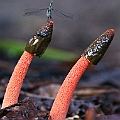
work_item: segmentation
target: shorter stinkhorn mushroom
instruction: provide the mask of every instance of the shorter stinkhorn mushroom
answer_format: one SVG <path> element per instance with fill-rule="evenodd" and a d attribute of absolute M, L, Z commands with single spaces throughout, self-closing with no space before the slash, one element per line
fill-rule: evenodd
<path fill-rule="evenodd" d="M 53 21 L 51 20 L 49 21 L 38 30 L 35 35 L 32 36 L 30 40 L 27 44 L 25 48 L 25 50 L 18 62 L 14 69 L 14 70 L 7 86 L 3 101 L 2 105 L 2 109 L 3 108 L 7 107 L 18 102 L 18 99 L 20 92 L 21 87 L 25 76 L 27 72 L 29 66 L 33 57 L 35 56 L 39 56 L 39 57 L 43 54 L 51 40 L 53 27 Z"/>
<path fill-rule="evenodd" d="M 94 108 L 90 108 L 92 109 L 88 109 L 85 114 L 85 120 L 96 120 L 97 118 L 96 112 Z"/>
<path fill-rule="evenodd" d="M 107 115 L 103 115 L 99 116 L 101 115 L 98 116 L 96 113 L 95 109 L 93 108 L 89 109 L 86 111 L 85 117 L 85 120 L 120 120 L 120 114 Z"/>
<path fill-rule="evenodd" d="M 50 118 L 48 119 L 57 120 L 65 120 L 66 115 L 68 110 L 71 99 L 77 84 L 80 78 L 86 69 L 89 65 L 91 62 L 94 65 L 96 65 L 100 60 L 103 56 L 108 48 L 114 36 L 114 31 L 113 29 L 109 29 L 96 39 L 84 52 L 81 57 L 72 68 L 65 79 L 60 88 L 52 106 L 50 113 Z"/>

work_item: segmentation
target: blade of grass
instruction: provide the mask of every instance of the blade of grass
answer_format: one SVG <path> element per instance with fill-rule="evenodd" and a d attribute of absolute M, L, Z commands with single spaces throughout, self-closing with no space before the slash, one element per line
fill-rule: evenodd
<path fill-rule="evenodd" d="M 75 60 L 79 57 L 77 54 L 67 51 L 59 49 L 51 48 L 50 47 L 46 50 L 45 54 L 40 58 L 45 58 L 51 60 L 61 61 L 68 62 Z"/>
<path fill-rule="evenodd" d="M 48 47 L 48 48 L 44 54 L 41 58 L 42 59 L 52 60 L 64 62 L 70 62 L 75 60 L 79 58 L 80 57 L 76 54 L 72 52 L 67 51 L 59 49 Z M 23 50 L 25 46 L 25 42 L 19 41 L 21 40 L 6 39 L 1 39 L 0 41 L 1 41 L 0 45 L 0 49 L 6 52 L 9 56 L 13 57 L 20 56 L 23 52 Z"/>

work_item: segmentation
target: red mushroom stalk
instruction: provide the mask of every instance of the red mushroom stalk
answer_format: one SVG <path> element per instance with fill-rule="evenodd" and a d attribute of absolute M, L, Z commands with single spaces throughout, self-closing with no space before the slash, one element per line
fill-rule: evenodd
<path fill-rule="evenodd" d="M 18 99 L 20 92 L 23 81 L 26 74 L 29 66 L 33 57 L 35 56 L 39 56 L 39 57 L 43 54 L 51 40 L 53 27 L 53 21 L 48 21 L 47 24 L 46 24 L 39 29 L 36 34 L 32 36 L 30 40 L 27 44 L 25 48 L 25 50 L 18 62 L 14 69 L 14 70 L 7 86 L 3 101 L 2 105 L 2 109 L 3 108 L 7 107 L 18 102 Z"/>
<path fill-rule="evenodd" d="M 95 109 L 91 108 L 92 109 L 88 109 L 85 114 L 85 120 L 97 120 L 97 117 Z"/>
<path fill-rule="evenodd" d="M 97 116 L 96 112 L 94 108 L 90 108 L 92 109 L 88 109 L 86 112 L 85 116 L 85 120 L 120 120 L 120 114 L 106 115 Z"/>
<path fill-rule="evenodd" d="M 110 29 L 105 32 L 94 41 L 84 52 L 81 57 L 72 68 L 65 79 L 61 86 L 55 99 L 50 112 L 50 116 L 52 119 L 53 120 L 65 120 L 66 115 L 68 110 L 71 99 L 77 84 L 78 84 L 79 80 L 86 69 L 89 65 L 91 62 L 94 65 L 96 65 L 100 60 L 103 56 L 108 48 L 113 38 L 114 34 L 114 30 L 112 29 Z"/>

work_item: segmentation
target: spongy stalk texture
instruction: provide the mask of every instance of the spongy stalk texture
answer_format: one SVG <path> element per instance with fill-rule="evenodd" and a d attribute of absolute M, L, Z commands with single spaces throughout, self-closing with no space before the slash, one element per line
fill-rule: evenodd
<path fill-rule="evenodd" d="M 88 59 L 86 59 L 83 55 L 76 63 L 72 68 L 66 77 L 62 85 L 59 90 L 54 102 L 52 108 L 50 112 L 50 117 L 51 115 L 52 120 L 65 120 L 66 115 L 68 110 L 71 99 L 75 89 L 79 80 L 86 69 L 90 63 Z"/>
<path fill-rule="evenodd" d="M 2 108 L 4 108 L 9 106 L 18 102 L 18 99 L 20 92 L 23 81 L 26 74 L 29 66 L 34 55 L 29 53 L 26 51 L 25 50 L 18 62 L 14 69 L 14 70 L 7 86 L 3 101 Z"/>

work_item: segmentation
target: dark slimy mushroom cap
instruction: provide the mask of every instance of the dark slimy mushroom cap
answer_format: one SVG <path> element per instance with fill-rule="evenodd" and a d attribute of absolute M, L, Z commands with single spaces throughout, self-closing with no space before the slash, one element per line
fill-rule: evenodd
<path fill-rule="evenodd" d="M 114 30 L 112 29 L 110 29 L 105 32 L 100 36 L 91 44 L 90 45 L 84 52 L 82 55 L 83 56 L 85 56 L 93 65 L 97 65 L 97 64 L 101 59 L 105 53 L 108 48 L 110 44 L 113 39 L 114 35 Z"/>
<path fill-rule="evenodd" d="M 49 21 L 38 30 L 35 35 L 32 36 L 29 41 L 26 45 L 25 50 L 30 53 L 40 57 L 45 51 L 47 47 L 51 40 L 53 28 L 53 23 L 55 23 L 51 20 Z"/>

